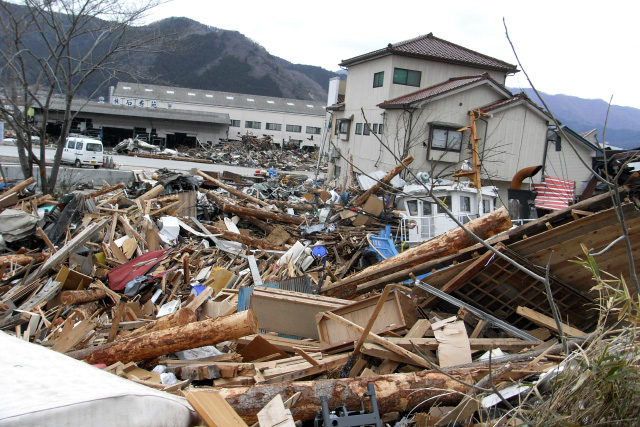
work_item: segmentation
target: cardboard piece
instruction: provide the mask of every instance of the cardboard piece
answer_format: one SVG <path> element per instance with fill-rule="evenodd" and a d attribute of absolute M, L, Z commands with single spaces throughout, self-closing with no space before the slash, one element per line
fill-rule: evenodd
<path fill-rule="evenodd" d="M 472 362 L 470 344 L 463 320 L 458 320 L 455 316 L 442 321 L 432 324 L 435 337 L 439 344 L 438 351 L 439 364 L 441 368 L 455 366 L 470 363 Z"/>

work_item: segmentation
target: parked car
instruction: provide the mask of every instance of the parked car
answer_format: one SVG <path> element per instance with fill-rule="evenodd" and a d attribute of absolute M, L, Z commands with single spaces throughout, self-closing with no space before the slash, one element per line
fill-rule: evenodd
<path fill-rule="evenodd" d="M 136 138 L 127 138 L 115 146 L 115 151 L 120 154 L 127 154 L 130 152 L 136 153 L 139 152 L 147 153 L 156 154 L 161 152 L 161 148 L 155 145 L 146 142 L 140 139 Z"/>
<path fill-rule="evenodd" d="M 103 146 L 102 142 L 98 139 L 91 138 L 84 136 L 70 136 L 67 139 L 62 155 L 62 163 L 71 164 L 75 165 L 77 167 L 81 167 L 84 165 L 90 165 L 97 169 L 104 163 Z"/>

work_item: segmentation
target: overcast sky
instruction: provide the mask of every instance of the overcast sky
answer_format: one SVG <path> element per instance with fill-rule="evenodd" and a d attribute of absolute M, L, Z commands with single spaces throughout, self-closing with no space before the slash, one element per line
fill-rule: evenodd
<path fill-rule="evenodd" d="M 506 18 L 509 34 L 524 68 L 538 90 L 550 93 L 608 100 L 613 94 L 613 104 L 640 108 L 640 88 L 636 81 L 639 61 L 637 13 L 633 2 L 603 1 L 489 1 L 383 1 L 376 0 L 331 2 L 237 0 L 233 1 L 176 0 L 157 8 L 148 22 L 172 16 L 184 16 L 218 28 L 238 31 L 260 44 L 270 53 L 294 63 L 320 66 L 333 71 L 337 70 L 339 61 L 382 48 L 387 45 L 432 32 L 435 36 L 513 64 L 517 61 L 506 38 L 502 18 Z M 507 80 L 508 87 L 529 87 L 524 74 L 520 72 Z"/>

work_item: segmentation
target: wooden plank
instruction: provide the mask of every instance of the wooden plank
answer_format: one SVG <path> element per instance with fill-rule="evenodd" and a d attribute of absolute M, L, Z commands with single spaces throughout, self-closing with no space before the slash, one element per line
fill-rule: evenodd
<path fill-rule="evenodd" d="M 112 320 L 112 324 L 109 333 L 108 337 L 107 342 L 113 342 L 117 334 L 119 327 L 119 325 L 122 319 L 126 305 L 126 300 L 123 298 L 121 298 L 116 310 L 115 314 Z"/>
<path fill-rule="evenodd" d="M 28 284 L 48 273 L 50 269 L 62 263 L 68 255 L 72 253 L 99 231 L 108 223 L 109 219 L 102 219 L 101 221 L 91 224 L 79 233 L 70 241 L 62 247 L 54 254 L 48 258 L 40 268 L 27 277 L 25 283 Z"/>
<path fill-rule="evenodd" d="M 260 427 L 296 427 L 290 410 L 285 408 L 284 403 L 280 394 L 276 394 L 263 409 L 258 412 L 257 416 Z"/>
<path fill-rule="evenodd" d="M 419 319 L 412 327 L 409 331 L 405 336 L 405 338 L 422 338 L 431 328 L 431 324 L 428 320 L 424 319 Z M 385 359 L 376 369 L 376 373 L 380 375 L 384 375 L 393 373 L 396 370 L 400 363 L 396 361 L 389 359 Z"/>
<path fill-rule="evenodd" d="M 494 255 L 494 253 L 490 251 L 486 251 L 460 272 L 453 278 L 446 283 L 440 290 L 447 293 L 451 293 L 462 286 L 484 268 Z M 425 303 L 421 304 L 421 307 L 432 307 L 439 299 L 434 296 L 429 297 Z M 499 250 L 504 250 L 504 245 L 499 244 L 495 248 Z"/>
<path fill-rule="evenodd" d="M 380 345 L 391 351 L 408 359 L 418 366 L 428 368 L 432 367 L 425 360 L 418 356 L 371 332 L 370 332 L 367 338 L 375 343 Z M 326 312 L 319 315 L 319 320 L 323 317 L 327 317 L 340 323 L 349 328 L 361 333 L 364 331 L 364 328 L 331 312 Z"/>
<path fill-rule="evenodd" d="M 553 318 L 526 307 L 518 306 L 516 312 L 518 314 L 539 326 L 547 328 L 557 333 L 559 333 L 555 320 Z M 582 337 L 588 334 L 565 323 L 561 323 L 563 333 L 568 336 Z"/>
<path fill-rule="evenodd" d="M 52 348 L 53 350 L 61 353 L 65 353 L 72 349 L 75 345 L 79 343 L 87 333 L 95 328 L 95 324 L 92 320 L 86 319 L 71 329 L 63 329 L 63 331 L 57 339 L 55 344 Z"/>
<path fill-rule="evenodd" d="M 209 427 L 219 427 L 242 426 L 249 427 L 220 394 L 214 392 L 192 391 L 185 395 L 188 401 Z"/>
<path fill-rule="evenodd" d="M 255 287 L 251 297 L 251 307 L 258 318 L 259 324 L 261 329 L 274 332 L 293 335 L 301 337 L 318 339 L 318 332 L 315 317 L 318 313 L 344 306 L 351 303 L 350 301 L 297 292 Z"/>
<path fill-rule="evenodd" d="M 239 353 L 242 357 L 244 362 L 250 362 L 270 355 L 277 354 L 279 355 L 278 359 L 284 359 L 290 357 L 285 352 L 279 349 L 268 341 L 262 336 L 258 335 L 247 345 L 242 348 Z"/>
<path fill-rule="evenodd" d="M 392 332 L 403 331 L 411 327 L 417 319 L 417 313 L 414 305 L 410 298 L 397 289 L 384 299 L 379 314 L 375 317 L 371 331 L 377 334 L 391 331 Z M 334 322 L 329 318 L 323 317 L 317 323 L 317 333 L 324 349 L 336 348 L 345 344 L 350 344 L 360 339 L 362 334 L 351 328 L 346 328 L 339 322 Z M 329 311 L 361 327 L 365 327 L 375 312 L 379 297 L 375 296 Z"/>

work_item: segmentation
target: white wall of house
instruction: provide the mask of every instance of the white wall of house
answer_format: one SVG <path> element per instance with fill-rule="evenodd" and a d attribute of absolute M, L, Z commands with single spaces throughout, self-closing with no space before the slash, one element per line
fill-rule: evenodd
<path fill-rule="evenodd" d="M 544 118 L 523 103 L 512 107 L 492 113 L 492 117 L 487 119 L 489 126 L 486 132 L 486 138 L 480 145 L 481 155 L 483 152 L 483 172 L 489 178 L 494 180 L 510 182 L 516 172 L 523 168 L 542 164 L 548 123 Z M 483 139 L 485 132 L 483 122 L 479 122 L 478 135 Z M 541 177 L 536 175 L 533 182 L 541 182 Z"/>
<path fill-rule="evenodd" d="M 545 168 L 545 175 L 576 181 L 576 187 L 575 194 L 578 196 L 582 194 L 592 176 L 592 172 L 579 160 L 578 155 L 584 160 L 587 165 L 591 165 L 593 156 L 595 155 L 594 151 L 572 138 L 571 141 L 576 150 L 571 147 L 568 141 L 563 139 L 561 143 L 561 151 L 556 151 L 555 144 L 549 143 Z"/>

